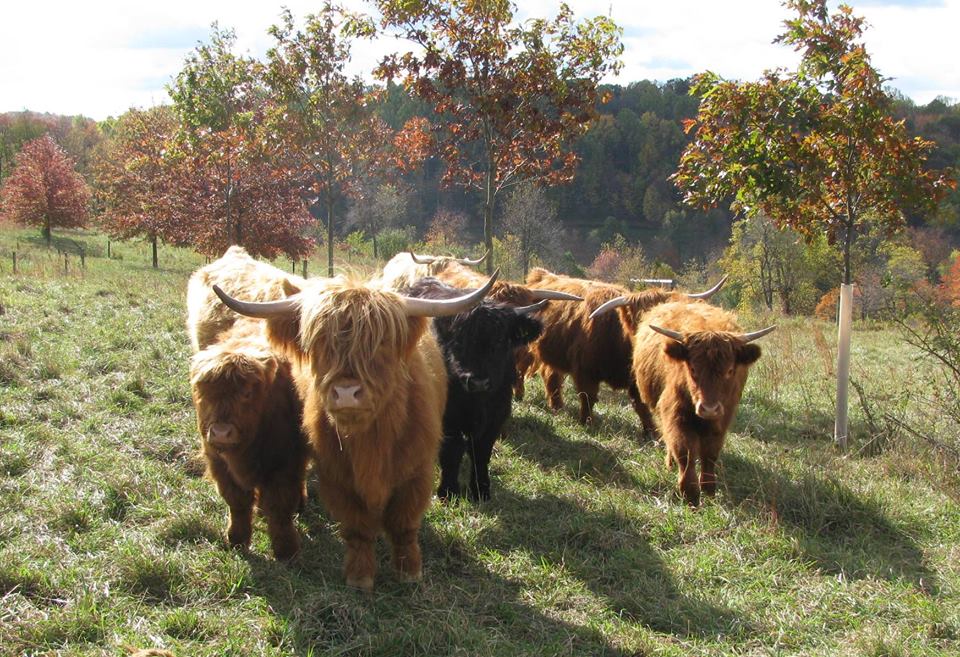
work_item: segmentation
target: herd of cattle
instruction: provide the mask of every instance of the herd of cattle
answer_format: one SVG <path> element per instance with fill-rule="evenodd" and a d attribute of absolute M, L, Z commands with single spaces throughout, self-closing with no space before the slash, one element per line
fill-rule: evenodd
<path fill-rule="evenodd" d="M 346 551 L 344 568 L 347 584 L 370 591 L 376 574 L 375 541 L 384 532 L 389 540 L 394 568 L 402 579 L 417 580 L 422 572 L 418 530 L 434 492 L 434 468 L 439 455 L 441 478 L 437 495 L 442 499 L 460 495 L 459 470 L 465 451 L 471 464 L 467 494 L 474 501 L 491 497 L 488 467 L 494 443 L 510 413 L 511 397 L 522 398 L 524 378 L 540 373 L 551 409 L 560 409 L 563 377 L 569 374 L 580 398 L 580 422 L 591 422 L 600 383 L 627 390 L 645 433 L 661 436 L 667 448 L 667 465 L 678 464 L 680 493 L 691 506 L 699 504 L 700 491 L 712 495 L 716 486 L 715 464 L 742 393 L 749 366 L 760 357 L 760 348 L 750 342 L 774 329 L 743 333 L 731 314 L 706 302 L 724 282 L 701 294 L 649 290 L 633 293 L 619 286 L 533 270 L 524 285 L 488 278 L 472 269 L 479 261 L 397 254 L 376 278 L 364 282 L 345 277 L 302 279 L 255 260 L 239 247 L 231 247 L 223 257 L 195 272 L 188 283 L 188 329 L 194 353 L 189 373 L 207 470 L 230 509 L 228 540 L 237 547 L 250 544 L 254 504 L 265 517 L 275 557 L 284 560 L 298 553 L 301 542 L 293 519 L 305 502 L 307 465 L 312 460 L 318 495 L 339 528 Z"/>

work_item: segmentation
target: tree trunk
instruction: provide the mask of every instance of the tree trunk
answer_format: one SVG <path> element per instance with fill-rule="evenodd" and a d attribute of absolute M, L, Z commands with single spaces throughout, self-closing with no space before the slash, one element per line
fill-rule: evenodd
<path fill-rule="evenodd" d="M 843 248 L 844 268 L 844 283 L 841 287 L 838 314 L 838 353 L 837 376 L 836 415 L 834 439 L 838 447 L 845 449 L 847 445 L 848 433 L 848 398 L 852 310 L 853 302 L 853 292 L 851 282 L 851 250 L 854 226 L 853 217 L 850 213 L 848 203 L 848 216 Z"/>
<path fill-rule="evenodd" d="M 306 279 L 308 276 L 308 261 L 305 257 L 302 261 L 302 278 Z"/>
<path fill-rule="evenodd" d="M 327 201 L 327 229 L 328 273 L 328 277 L 334 277 L 334 249 L 333 210 L 333 200 L 332 196 L 328 196 Z"/>
<path fill-rule="evenodd" d="M 373 231 L 373 255 L 374 259 L 378 259 L 377 233 Z"/>
<path fill-rule="evenodd" d="M 51 245 L 52 239 L 52 232 L 49 218 L 45 216 L 44 223 L 42 230 L 42 235 L 46 242 L 48 249 Z"/>
<path fill-rule="evenodd" d="M 158 269 L 158 240 L 156 235 L 152 235 L 150 239 L 152 248 L 152 265 L 153 269 Z"/>
<path fill-rule="evenodd" d="M 486 174 L 486 184 L 484 208 L 484 233 L 485 249 L 487 253 L 486 264 L 486 272 L 488 276 L 493 274 L 494 268 L 493 239 L 493 218 L 494 202 L 495 198 L 493 186 L 494 182 L 494 174 L 491 162 L 488 166 L 488 170 Z"/>

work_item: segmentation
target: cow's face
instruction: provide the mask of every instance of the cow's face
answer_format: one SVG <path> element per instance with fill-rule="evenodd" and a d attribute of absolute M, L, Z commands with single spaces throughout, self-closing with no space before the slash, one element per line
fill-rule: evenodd
<path fill-rule="evenodd" d="M 745 343 L 735 335 L 722 332 L 699 332 L 685 335 L 683 341 L 669 340 L 664 343 L 664 351 L 667 357 L 683 366 L 688 390 L 697 415 L 703 419 L 712 420 L 721 418 L 726 411 L 724 400 L 729 398 L 730 387 L 743 386 L 744 377 L 737 374 L 761 357 L 760 346 Z"/>
<path fill-rule="evenodd" d="M 272 341 L 284 343 L 299 359 L 308 363 L 313 375 L 313 384 L 328 416 L 345 436 L 368 428 L 401 386 L 410 382 L 408 362 L 428 322 L 424 318 L 407 316 L 400 298 L 395 294 L 337 279 L 324 282 L 314 293 L 305 295 L 296 315 L 286 318 L 268 320 L 268 334 Z"/>
<path fill-rule="evenodd" d="M 191 361 L 191 384 L 199 430 L 204 440 L 204 448 L 208 450 L 227 451 L 242 448 L 254 438 L 264 411 L 269 392 L 277 373 L 279 362 L 271 352 L 253 346 L 234 349 L 222 349 L 216 345 L 194 355 Z"/>
<path fill-rule="evenodd" d="M 466 392 L 480 392 L 503 386 L 509 387 L 513 383 L 515 372 L 514 352 L 516 348 L 527 344 L 536 339 L 542 331 L 542 323 L 535 317 L 511 307 L 497 304 L 483 304 L 464 314 L 451 318 L 442 318 L 435 321 L 438 338 L 446 358 L 450 375 Z"/>

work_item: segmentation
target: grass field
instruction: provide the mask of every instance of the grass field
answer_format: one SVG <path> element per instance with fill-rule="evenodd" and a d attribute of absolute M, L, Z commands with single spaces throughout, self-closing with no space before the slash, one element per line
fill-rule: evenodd
<path fill-rule="evenodd" d="M 289 566 L 273 561 L 261 520 L 249 554 L 228 549 L 224 537 L 226 508 L 202 471 L 187 378 L 189 348 L 183 326 L 185 280 L 202 258 L 164 248 L 159 272 L 150 268 L 147 247 L 121 243 L 107 260 L 104 237 L 76 233 L 71 240 L 85 244 L 85 269 L 39 247 L 30 232 L 0 230 L 0 655 L 123 655 L 125 646 L 170 648 L 178 657 L 234 655 L 869 655 L 960 655 L 960 509 L 955 468 L 903 435 L 881 435 L 858 403 L 853 408 L 854 442 L 845 454 L 831 447 L 833 327 L 800 319 L 783 320 L 779 330 L 762 341 L 765 354 L 753 371 L 722 464 L 720 493 L 694 513 L 676 500 L 660 446 L 638 442 L 637 420 L 623 395 L 602 392 L 598 428 L 579 427 L 570 390 L 565 413 L 546 413 L 540 382 L 528 383 L 528 398 L 518 406 L 492 461 L 493 501 L 479 505 L 433 503 L 422 530 L 425 578 L 414 586 L 393 579 L 383 545 L 375 594 L 346 589 L 340 572 L 342 551 L 334 529 L 315 497 L 300 518 L 304 552 Z M 854 334 L 854 378 L 864 391 L 868 408 L 906 418 L 918 411 L 908 390 L 922 390 L 929 373 L 892 329 L 862 326 Z M 21 250 L 20 274 L 11 273 L 13 249 Z"/>

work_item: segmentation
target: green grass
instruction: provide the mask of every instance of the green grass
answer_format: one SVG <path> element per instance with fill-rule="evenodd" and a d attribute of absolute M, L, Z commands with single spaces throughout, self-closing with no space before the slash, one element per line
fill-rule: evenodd
<path fill-rule="evenodd" d="M 110 245 L 123 258 L 107 260 L 103 236 L 74 232 L 69 239 L 88 244 L 85 270 L 63 269 L 24 230 L 0 232 L 0 613 L 0 655 L 123 655 L 125 646 L 168 648 L 179 656 L 248 655 L 956 655 L 960 650 L 960 516 L 956 471 L 904 436 L 878 436 L 854 397 L 852 448 L 841 454 L 831 446 L 833 329 L 829 325 L 791 318 L 763 342 L 765 354 L 752 372 L 738 419 L 723 455 L 720 493 L 695 513 L 677 502 L 660 446 L 638 442 L 637 421 L 624 395 L 602 392 L 598 427 L 585 429 L 576 424 L 573 391 L 567 390 L 568 409 L 555 416 L 546 412 L 540 383 L 532 381 L 492 459 L 493 501 L 431 506 L 422 533 L 426 577 L 414 586 L 393 579 L 383 544 L 376 592 L 368 596 L 343 586 L 341 544 L 315 495 L 300 518 L 304 552 L 289 566 L 273 561 L 261 519 L 248 555 L 229 549 L 224 538 L 226 510 L 210 481 L 202 479 L 187 378 L 188 345 L 183 326 L 185 279 L 203 258 L 164 248 L 159 271 L 152 271 L 144 244 Z M 917 402 L 904 391 L 924 386 L 925 370 L 893 331 L 861 326 L 854 335 L 854 376 L 875 408 L 910 419 Z M 14 276 L 6 259 L 18 239 L 36 266 Z"/>

